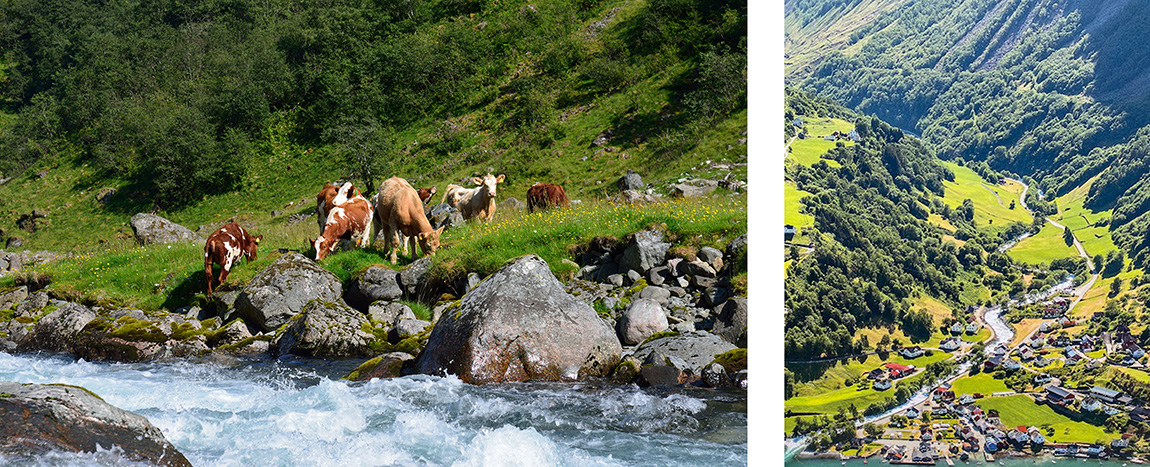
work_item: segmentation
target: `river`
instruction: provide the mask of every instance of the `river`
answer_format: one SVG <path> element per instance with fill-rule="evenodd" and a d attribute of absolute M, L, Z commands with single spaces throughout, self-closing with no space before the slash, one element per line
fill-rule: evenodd
<path fill-rule="evenodd" d="M 0 352 L 0 380 L 33 383 L 63 383 L 86 387 L 114 406 L 146 416 L 195 466 L 306 465 L 372 466 L 377 465 L 426 466 L 438 465 L 607 466 L 656 465 L 665 466 L 748 465 L 747 396 L 744 391 L 683 388 L 656 390 L 591 382 L 468 385 L 455 378 L 420 375 L 366 382 L 338 381 L 360 362 L 281 359 L 133 364 L 91 363 L 60 355 L 13 355 Z M 62 466 L 131 465 L 110 452 L 91 454 L 54 454 L 31 459 L 0 456 L 0 465 Z"/>

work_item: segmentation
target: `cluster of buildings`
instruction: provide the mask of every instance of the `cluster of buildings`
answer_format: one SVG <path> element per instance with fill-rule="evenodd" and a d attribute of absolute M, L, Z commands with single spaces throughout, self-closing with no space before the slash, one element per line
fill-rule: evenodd
<path fill-rule="evenodd" d="M 882 366 L 864 374 L 865 378 L 873 381 L 872 386 L 875 390 L 883 390 L 890 389 L 892 385 L 892 381 L 913 374 L 918 369 L 913 365 L 904 365 L 888 362 Z"/>

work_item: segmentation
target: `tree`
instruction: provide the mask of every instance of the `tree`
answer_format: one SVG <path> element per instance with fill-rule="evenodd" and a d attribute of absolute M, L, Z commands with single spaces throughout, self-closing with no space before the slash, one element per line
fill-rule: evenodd
<path fill-rule="evenodd" d="M 323 136 L 337 144 L 339 158 L 345 161 L 345 165 L 350 170 L 347 177 L 362 181 L 365 189 L 360 191 L 369 199 L 375 192 L 375 179 L 389 175 L 391 171 L 391 161 L 395 156 L 391 154 L 393 145 L 391 129 L 380 125 L 375 118 L 349 118 L 324 131 Z"/>
<path fill-rule="evenodd" d="M 878 425 L 874 423 L 868 423 L 863 426 L 864 431 L 870 438 L 878 438 L 884 433 L 884 429 Z"/>
<path fill-rule="evenodd" d="M 1123 284 L 1123 280 L 1120 278 L 1115 278 L 1111 284 L 1110 288 L 1109 297 L 1115 297 L 1121 292 Z"/>
<path fill-rule="evenodd" d="M 1065 243 L 1069 246 L 1073 246 L 1074 242 L 1074 236 L 1070 228 L 1068 226 L 1064 227 L 1063 238 Z"/>

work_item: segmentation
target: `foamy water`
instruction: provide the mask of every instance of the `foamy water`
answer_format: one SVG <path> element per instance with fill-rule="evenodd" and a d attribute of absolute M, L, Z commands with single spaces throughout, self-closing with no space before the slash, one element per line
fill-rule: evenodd
<path fill-rule="evenodd" d="M 227 365 L 203 363 L 129 364 L 90 363 L 60 356 L 0 354 L 0 380 L 33 383 L 63 383 L 85 387 L 117 407 L 146 416 L 195 466 L 300 465 L 374 466 L 379 465 L 518 466 L 747 465 L 746 393 L 695 389 L 657 391 L 595 383 L 542 383 L 471 386 L 453 377 L 414 376 L 358 383 L 337 380 L 359 362 L 283 361 L 250 361 Z M 91 454 L 56 454 L 36 459 L 0 458 L 0 464 L 41 465 L 128 465 L 114 451 Z"/>

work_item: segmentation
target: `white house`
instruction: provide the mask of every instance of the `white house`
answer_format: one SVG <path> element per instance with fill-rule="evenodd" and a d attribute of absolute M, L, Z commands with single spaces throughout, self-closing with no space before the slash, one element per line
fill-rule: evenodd
<path fill-rule="evenodd" d="M 1016 370 L 1022 367 L 1018 361 L 1010 358 L 1004 360 L 1003 367 L 1008 370 Z"/>
<path fill-rule="evenodd" d="M 1082 401 L 1081 406 L 1083 410 L 1092 412 L 1101 410 L 1102 406 L 1101 402 L 1097 399 L 1091 396 L 1085 396 Z"/>
<path fill-rule="evenodd" d="M 883 379 L 885 380 L 880 380 L 875 382 L 872 387 L 876 390 L 885 390 L 891 388 L 891 384 L 890 380 Z"/>
<path fill-rule="evenodd" d="M 899 350 L 899 354 L 905 358 L 911 359 L 919 357 L 925 354 L 923 350 L 922 350 L 920 346 L 911 346 L 909 347 L 904 347 Z"/>
<path fill-rule="evenodd" d="M 960 347 L 960 339 L 953 337 L 948 337 L 941 342 L 939 348 L 945 351 L 952 352 L 956 350 Z"/>
<path fill-rule="evenodd" d="M 977 333 L 979 329 L 979 325 L 976 323 L 971 323 L 966 326 L 965 330 L 967 334 L 971 334 L 972 335 Z"/>

